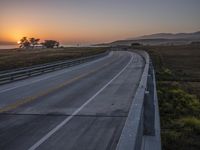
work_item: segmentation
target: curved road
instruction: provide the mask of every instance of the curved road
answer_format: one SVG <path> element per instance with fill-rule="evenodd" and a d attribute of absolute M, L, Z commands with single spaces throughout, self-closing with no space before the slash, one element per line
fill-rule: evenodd
<path fill-rule="evenodd" d="M 107 150 L 115 149 L 128 114 L 129 108 L 131 104 L 142 74 L 144 66 L 144 61 L 140 55 L 134 53 L 118 51 L 119 52 L 112 52 L 107 56 L 87 63 L 31 78 L 0 86 L 0 150 L 33 150 L 35 149 L 42 150 Z"/>

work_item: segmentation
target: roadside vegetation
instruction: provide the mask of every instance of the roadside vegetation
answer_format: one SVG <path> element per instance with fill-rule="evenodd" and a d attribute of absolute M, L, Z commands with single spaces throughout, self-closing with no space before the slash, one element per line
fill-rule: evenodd
<path fill-rule="evenodd" d="M 6 70 L 19 68 L 22 67 L 26 67 L 30 66 L 35 65 L 52 62 L 57 61 L 72 59 L 77 58 L 84 57 L 101 53 L 106 51 L 107 49 L 108 48 L 86 47 L 69 47 L 65 48 L 45 48 L 39 49 L 25 48 L 27 49 L 21 48 L 6 50 L 0 50 L 0 71 Z"/>
<path fill-rule="evenodd" d="M 151 56 L 156 72 L 157 85 L 159 102 L 161 125 L 162 147 L 163 150 L 200 150 L 200 86 L 200 45 L 196 44 L 190 44 L 192 45 L 170 46 L 133 46 L 134 48 L 143 49 L 147 50 Z"/>

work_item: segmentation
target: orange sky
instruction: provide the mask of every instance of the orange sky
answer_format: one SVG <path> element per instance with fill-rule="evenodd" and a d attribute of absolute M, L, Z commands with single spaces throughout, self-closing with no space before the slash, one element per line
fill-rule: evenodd
<path fill-rule="evenodd" d="M 74 0 L 72 1 L 64 0 L 0 0 L 0 41 L 12 41 L 16 42 L 23 36 L 39 38 L 42 40 L 47 39 L 54 39 L 59 41 L 62 43 L 91 43 L 108 42 L 120 39 L 124 39 L 141 35 L 162 32 L 191 32 L 199 30 L 200 24 L 199 13 L 200 1 L 196 0 L 191 0 L 190 2 L 187 0 L 170 0 L 166 1 L 160 0 L 145 0 L 141 1 L 137 0 L 83 0 Z"/>

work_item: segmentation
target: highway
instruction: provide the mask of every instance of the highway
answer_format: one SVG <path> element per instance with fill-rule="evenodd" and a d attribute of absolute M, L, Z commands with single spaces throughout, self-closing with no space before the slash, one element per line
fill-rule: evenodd
<path fill-rule="evenodd" d="M 135 93 L 142 75 L 145 63 L 143 59 L 139 54 L 122 51 L 113 51 L 108 56 L 89 62 L 72 67 L 18 81 L 0 86 L 0 150 L 88 150 L 114 150 L 116 147 L 132 102 Z"/>

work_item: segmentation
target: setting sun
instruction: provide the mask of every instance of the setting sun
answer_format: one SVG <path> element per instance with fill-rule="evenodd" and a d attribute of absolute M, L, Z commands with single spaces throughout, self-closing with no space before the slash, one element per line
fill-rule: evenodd
<path fill-rule="evenodd" d="M 17 40 L 17 44 L 20 44 L 22 42 L 18 41 Z"/>

